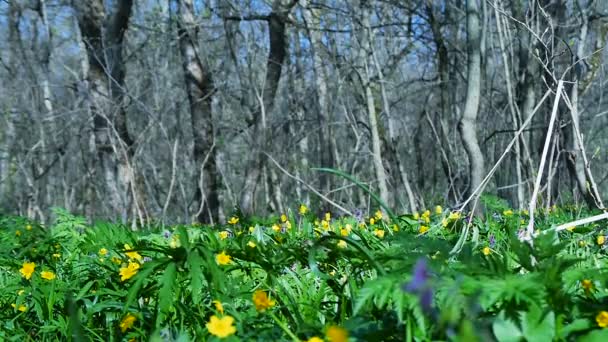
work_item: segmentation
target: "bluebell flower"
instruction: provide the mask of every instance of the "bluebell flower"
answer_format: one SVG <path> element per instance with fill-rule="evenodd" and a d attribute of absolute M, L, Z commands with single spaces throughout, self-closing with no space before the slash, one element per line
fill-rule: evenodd
<path fill-rule="evenodd" d="M 433 300 L 433 290 L 430 283 L 430 275 L 426 259 L 420 258 L 416 263 L 414 267 L 412 279 L 409 283 L 403 285 L 402 289 L 406 292 L 417 294 L 419 299 L 420 305 L 424 312 L 431 313 L 433 312 L 432 308 Z"/>
<path fill-rule="evenodd" d="M 494 235 L 492 234 L 490 234 L 489 237 L 489 246 L 490 248 L 494 248 L 496 243 L 496 239 Z"/>
<path fill-rule="evenodd" d="M 358 223 L 364 222 L 363 221 L 363 211 L 360 209 L 355 209 L 354 212 L 354 216 Z"/>

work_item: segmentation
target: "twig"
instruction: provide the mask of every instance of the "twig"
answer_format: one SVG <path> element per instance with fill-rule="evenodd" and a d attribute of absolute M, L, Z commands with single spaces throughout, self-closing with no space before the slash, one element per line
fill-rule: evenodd
<path fill-rule="evenodd" d="M 331 200 L 322 194 L 313 187 L 299 178 L 291 174 L 286 170 L 274 159 L 266 152 L 261 152 L 265 155 L 285 174 L 289 177 L 299 182 L 304 185 L 309 189 L 315 194 L 320 197 L 327 202 L 340 210 L 346 214 L 350 216 L 354 216 L 354 214 L 345 208 Z"/>
<path fill-rule="evenodd" d="M 176 139 L 173 147 L 172 156 L 172 170 L 171 181 L 169 187 L 168 193 L 163 207 L 162 214 L 162 223 L 164 226 L 164 222 L 166 214 L 166 213 L 172 194 L 175 183 L 176 175 L 177 150 L 178 145 L 179 141 L 179 137 L 178 139 Z"/>
<path fill-rule="evenodd" d="M 529 215 L 530 219 L 528 225 L 527 230 L 523 238 L 531 243 L 534 230 L 534 213 L 539 190 L 547 155 L 553 134 L 553 130 L 556 119 L 559 106 L 559 102 L 562 92 L 564 82 L 560 79 L 557 89 L 547 133 L 540 163 L 534 188 L 530 202 L 529 211 Z"/>

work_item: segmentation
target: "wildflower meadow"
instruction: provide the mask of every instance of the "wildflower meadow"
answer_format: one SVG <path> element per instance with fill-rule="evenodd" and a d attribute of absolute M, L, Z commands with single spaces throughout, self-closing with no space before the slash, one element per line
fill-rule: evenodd
<path fill-rule="evenodd" d="M 16 216 L 1 217 L 0 336 L 5 341 L 219 341 L 525 341 L 607 341 L 608 333 L 608 274 L 606 270 L 606 232 L 594 222 L 557 231 L 558 224 L 593 214 L 574 206 L 543 208 L 534 213 L 536 231 L 531 244 L 518 238 L 531 215 L 525 210 L 515 212 L 494 199 L 486 198 L 487 214 L 471 219 L 468 214 L 437 206 L 415 213 L 400 215 L 381 209 L 352 216 L 328 212 L 317 214 L 304 204 L 266 218 L 244 217 L 236 211 L 226 224 L 213 226 L 192 225 L 166 226 L 151 224 L 134 231 L 121 225 L 102 222 L 88 224 L 85 219 L 55 208 L 55 221 L 47 227 Z M 477 234 L 477 243 L 467 242 L 457 254 L 452 249 L 466 226 Z"/>

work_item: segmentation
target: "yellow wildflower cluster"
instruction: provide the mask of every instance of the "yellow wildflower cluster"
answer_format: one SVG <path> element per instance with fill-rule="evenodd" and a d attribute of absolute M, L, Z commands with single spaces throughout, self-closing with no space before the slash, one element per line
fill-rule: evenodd
<path fill-rule="evenodd" d="M 275 305 L 275 301 L 270 299 L 268 295 L 265 291 L 259 290 L 258 290 L 254 292 L 252 299 L 253 302 L 257 311 L 262 312 L 274 306 Z"/>
<path fill-rule="evenodd" d="M 599 327 L 604 328 L 608 327 L 608 312 L 606 311 L 600 311 L 596 317 L 596 321 Z"/>
<path fill-rule="evenodd" d="M 134 314 L 129 313 L 122 319 L 119 325 L 120 328 L 123 333 L 127 331 L 128 329 L 132 328 L 137 318 Z"/>
<path fill-rule="evenodd" d="M 222 253 L 216 254 L 216 263 L 221 266 L 230 264 L 232 262 L 231 258 L 233 258 L 231 256 L 225 253 L 225 251 L 220 252 Z"/>
<path fill-rule="evenodd" d="M 130 262 L 125 266 L 120 268 L 119 273 L 123 282 L 133 277 L 138 271 L 141 265 L 137 262 Z"/>
<path fill-rule="evenodd" d="M 211 315 L 209 322 L 205 325 L 209 333 L 220 338 L 225 338 L 232 335 L 236 332 L 236 328 L 233 326 L 234 322 L 234 318 L 230 316 L 224 316 L 220 318 L 215 315 Z"/>
<path fill-rule="evenodd" d="M 31 279 L 32 276 L 35 270 L 35 268 L 36 266 L 34 262 L 25 262 L 20 270 L 20 272 L 24 278 L 28 280 Z"/>

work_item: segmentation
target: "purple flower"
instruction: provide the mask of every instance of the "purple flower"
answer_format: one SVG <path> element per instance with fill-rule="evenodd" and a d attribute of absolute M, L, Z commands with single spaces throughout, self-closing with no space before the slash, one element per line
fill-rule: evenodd
<path fill-rule="evenodd" d="M 143 258 L 143 262 L 148 262 L 152 261 L 152 258 L 146 256 L 146 257 Z"/>
<path fill-rule="evenodd" d="M 490 248 L 494 248 L 496 243 L 495 235 L 491 234 L 489 236 L 489 246 Z"/>
<path fill-rule="evenodd" d="M 428 268 L 427 264 L 426 259 L 420 258 L 414 267 L 414 270 L 412 280 L 405 286 L 404 290 L 407 292 L 416 292 L 423 288 L 427 285 L 429 277 Z"/>
<path fill-rule="evenodd" d="M 358 223 L 364 222 L 363 221 L 363 211 L 360 209 L 355 209 L 354 214 L 354 216 Z"/>
<path fill-rule="evenodd" d="M 430 277 L 429 271 L 426 259 L 420 258 L 414 266 L 413 276 L 410 282 L 403 285 L 402 289 L 406 292 L 417 294 L 418 296 L 421 307 L 425 312 L 432 313 L 433 291 L 429 281 Z"/>
<path fill-rule="evenodd" d="M 170 231 L 166 230 L 164 230 L 162 234 L 164 238 L 166 238 L 167 239 L 171 237 L 172 233 Z"/>

